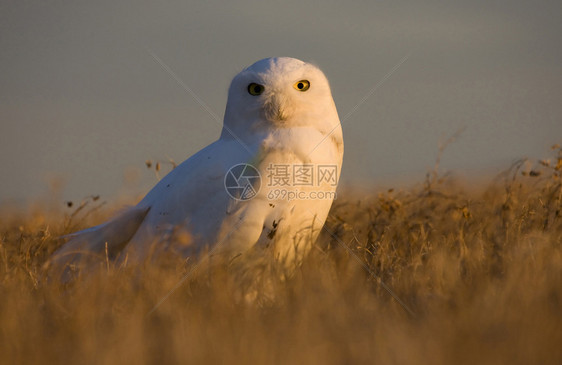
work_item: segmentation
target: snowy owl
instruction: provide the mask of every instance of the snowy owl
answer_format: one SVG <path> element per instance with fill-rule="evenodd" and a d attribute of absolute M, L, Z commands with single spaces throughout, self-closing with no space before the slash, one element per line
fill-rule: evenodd
<path fill-rule="evenodd" d="M 343 143 L 341 126 L 328 81 L 322 71 L 312 64 L 288 57 L 279 57 L 259 60 L 235 76 L 230 85 L 222 132 L 219 139 L 189 158 L 170 172 L 134 207 L 129 208 L 103 224 L 68 235 L 66 243 L 55 252 L 51 261 L 59 266 L 77 263 L 86 257 L 99 256 L 117 260 L 141 260 L 157 252 L 172 251 L 187 256 L 200 252 L 204 247 L 207 252 L 225 253 L 231 257 L 242 255 L 255 247 L 267 248 L 277 259 L 293 265 L 306 254 L 322 229 L 335 195 L 343 157 Z"/>

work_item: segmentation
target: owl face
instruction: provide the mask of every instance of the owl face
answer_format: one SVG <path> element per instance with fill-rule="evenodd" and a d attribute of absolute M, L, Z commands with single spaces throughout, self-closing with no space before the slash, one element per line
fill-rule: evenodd
<path fill-rule="evenodd" d="M 337 112 L 332 98 L 328 80 L 320 70 L 313 65 L 293 58 L 281 57 L 260 60 L 244 70 L 235 77 L 230 86 L 226 112 L 225 123 L 231 130 L 245 131 L 272 128 L 288 128 L 302 126 L 316 126 L 323 129 L 337 122 Z"/>

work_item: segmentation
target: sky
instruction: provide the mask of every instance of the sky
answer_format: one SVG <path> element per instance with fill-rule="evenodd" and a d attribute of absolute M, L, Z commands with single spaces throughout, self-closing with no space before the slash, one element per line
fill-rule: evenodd
<path fill-rule="evenodd" d="M 422 180 L 426 171 L 433 166 L 440 143 L 462 129 L 459 138 L 447 147 L 442 159 L 442 168 L 465 176 L 499 172 L 519 158 L 548 158 L 550 145 L 562 142 L 562 7 L 561 1 L 301 1 L 268 2 L 260 1 L 45 1 L 2 1 L 0 13 L 0 202 L 26 202 L 52 193 L 53 182 L 60 182 L 60 201 L 79 200 L 93 194 L 109 199 L 131 191 L 142 194 L 158 181 L 153 172 L 145 167 L 145 160 L 181 162 L 219 137 L 230 80 L 242 69 L 260 59 L 272 56 L 290 56 L 317 64 L 329 78 L 344 132 L 345 152 L 341 183 L 348 186 L 377 184 L 395 179 Z M 207 107 L 202 106 L 185 88 L 190 88 Z"/>

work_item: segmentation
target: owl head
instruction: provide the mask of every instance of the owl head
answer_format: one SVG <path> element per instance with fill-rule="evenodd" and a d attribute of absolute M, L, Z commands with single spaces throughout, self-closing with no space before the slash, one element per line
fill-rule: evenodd
<path fill-rule="evenodd" d="M 238 137 L 253 133 L 257 133 L 275 128 L 313 127 L 323 131 L 330 131 L 339 121 L 336 108 L 332 96 L 328 80 L 321 70 L 312 64 L 297 59 L 286 57 L 276 57 L 263 59 L 254 63 L 235 76 L 230 85 L 227 104 L 225 114 L 223 136 L 233 133 Z"/>

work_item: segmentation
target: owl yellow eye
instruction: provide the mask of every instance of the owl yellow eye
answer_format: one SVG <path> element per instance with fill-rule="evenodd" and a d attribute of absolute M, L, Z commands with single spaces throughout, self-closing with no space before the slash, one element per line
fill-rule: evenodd
<path fill-rule="evenodd" d="M 307 80 L 300 80 L 293 85 L 296 90 L 300 91 L 304 91 L 308 90 L 310 86 L 310 82 Z"/>
<path fill-rule="evenodd" d="M 252 95 L 257 96 L 263 93 L 264 89 L 264 86 L 256 83 L 250 83 L 248 86 L 248 92 Z"/>

